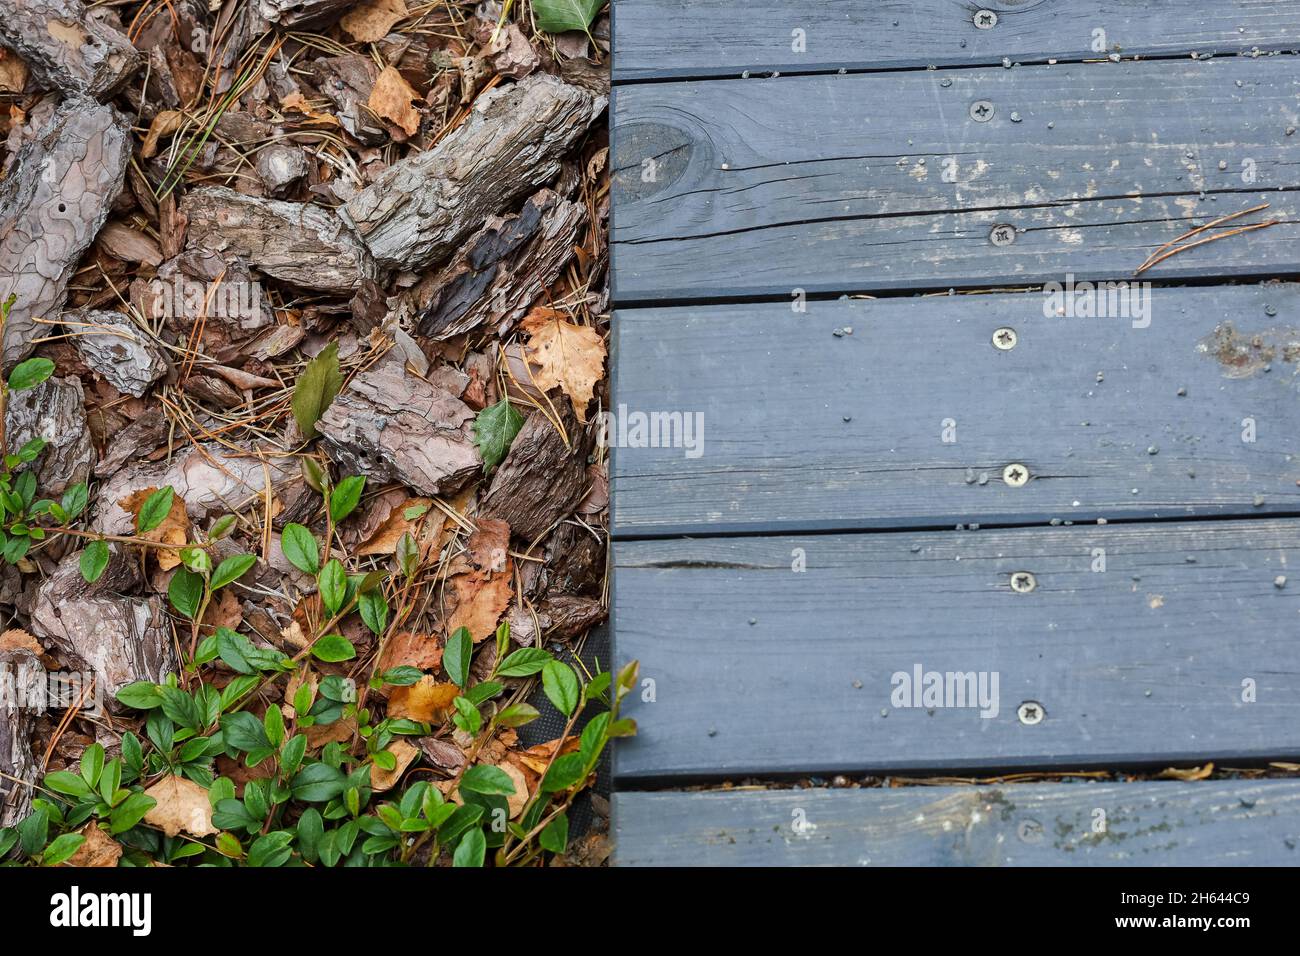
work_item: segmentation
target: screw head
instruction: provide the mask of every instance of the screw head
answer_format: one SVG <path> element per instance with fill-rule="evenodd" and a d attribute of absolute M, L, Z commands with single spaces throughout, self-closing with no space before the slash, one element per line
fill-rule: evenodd
<path fill-rule="evenodd" d="M 1027 819 L 1020 822 L 1017 828 L 1017 833 L 1018 837 L 1022 842 L 1030 844 L 1036 844 L 1042 841 L 1044 833 L 1042 825 L 1038 820 Z"/>
<path fill-rule="evenodd" d="M 1020 463 L 1013 463 L 1006 466 L 1003 471 L 1003 479 L 1006 484 L 1012 487 L 1022 487 L 1028 482 L 1030 475 L 1028 468 L 1024 465 Z"/>
<path fill-rule="evenodd" d="M 1035 725 L 1041 722 L 1045 716 L 1045 711 L 1042 705 L 1036 701 L 1025 701 L 1020 704 L 1017 710 L 1018 719 L 1023 724 L 1029 726 Z"/>
<path fill-rule="evenodd" d="M 989 240 L 991 244 L 1001 247 L 1009 246 L 1015 242 L 1016 235 L 1016 231 L 1015 227 L 1009 224 L 1002 223 L 994 225 L 989 234 Z"/>
<path fill-rule="evenodd" d="M 986 30 L 991 29 L 998 23 L 998 17 L 995 11 L 987 9 L 980 9 L 973 15 L 973 22 L 977 28 Z"/>
<path fill-rule="evenodd" d="M 1013 573 L 1010 578 L 1010 583 L 1012 590 L 1018 593 L 1030 593 L 1037 587 L 1036 577 L 1030 572 L 1022 571 Z"/>
<path fill-rule="evenodd" d="M 1007 351 L 1014 348 L 1018 342 L 1018 335 L 1014 329 L 1007 327 L 1002 327 L 995 331 L 992 338 L 992 342 L 996 349 Z"/>
<path fill-rule="evenodd" d="M 996 110 L 994 106 L 990 101 L 984 100 L 979 100 L 972 103 L 969 109 L 970 116 L 974 120 L 981 123 L 990 121 L 995 114 Z"/>

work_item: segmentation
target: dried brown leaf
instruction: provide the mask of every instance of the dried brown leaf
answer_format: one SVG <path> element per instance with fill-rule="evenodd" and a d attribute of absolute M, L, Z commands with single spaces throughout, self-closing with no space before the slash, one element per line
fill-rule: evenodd
<path fill-rule="evenodd" d="M 169 837 L 175 837 L 183 830 L 198 838 L 219 832 L 212 824 L 212 810 L 207 790 L 190 780 L 174 775 L 169 775 L 146 791 L 146 795 L 155 799 L 158 804 L 145 814 L 144 822 L 161 828 Z"/>
<path fill-rule="evenodd" d="M 395 24 L 407 16 L 408 11 L 404 0 L 369 0 L 355 7 L 342 17 L 340 24 L 355 40 L 362 42 L 375 42 L 384 38 Z"/>
<path fill-rule="evenodd" d="M 541 367 L 536 376 L 538 385 L 544 391 L 559 385 L 570 398 L 580 422 L 586 423 L 586 409 L 593 396 L 595 385 L 603 379 L 606 346 L 597 329 L 569 322 L 563 313 L 546 307 L 537 307 L 522 320 L 522 328 L 532 336 L 524 349 L 528 361 Z"/>
<path fill-rule="evenodd" d="M 418 131 L 420 122 L 420 113 L 410 105 L 413 101 L 420 97 L 395 68 L 387 66 L 380 73 L 371 92 L 367 105 L 377 116 L 389 120 L 403 130 L 408 136 L 413 135 Z"/>

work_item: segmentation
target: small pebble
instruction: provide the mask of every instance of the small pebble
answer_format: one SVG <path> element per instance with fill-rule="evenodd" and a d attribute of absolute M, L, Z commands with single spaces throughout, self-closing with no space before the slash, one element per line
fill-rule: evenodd
<path fill-rule="evenodd" d="M 849 786 L 849 782 L 847 778 L 841 775 L 837 775 L 831 779 L 831 786 L 834 788 L 846 788 Z"/>
<path fill-rule="evenodd" d="M 1187 394 L 1187 390 L 1184 386 L 1177 389 L 1176 395 L 1180 397 L 1185 397 Z"/>
<path fill-rule="evenodd" d="M 1256 495 L 1253 500 L 1254 507 L 1263 507 L 1265 503 L 1265 497 L 1262 495 Z"/>
<path fill-rule="evenodd" d="M 1267 305 L 1264 310 L 1266 315 L 1270 317 L 1275 317 L 1277 314 L 1277 309 L 1272 305 Z"/>
<path fill-rule="evenodd" d="M 1152 445 L 1148 447 L 1147 452 L 1148 455 L 1154 456 L 1158 454 L 1159 450 L 1157 446 Z"/>
<path fill-rule="evenodd" d="M 886 718 L 890 715 L 887 709 L 882 708 L 879 715 L 883 718 Z"/>
<path fill-rule="evenodd" d="M 851 682 L 854 689 L 862 689 L 863 685 L 861 680 L 855 680 Z"/>
<path fill-rule="evenodd" d="M 1279 575 L 1274 580 L 1274 586 L 1278 589 L 1284 589 L 1287 583 L 1287 577 L 1284 575 Z"/>
<path fill-rule="evenodd" d="M 1013 111 L 1010 115 L 1010 119 L 1012 123 L 1018 123 L 1022 122 L 1022 118 L 1018 111 Z"/>
<path fill-rule="evenodd" d="M 748 622 L 750 626 L 755 626 L 758 622 L 756 618 L 751 617 Z"/>
<path fill-rule="evenodd" d="M 719 731 L 714 727 L 709 727 L 707 733 L 708 737 L 715 737 Z"/>

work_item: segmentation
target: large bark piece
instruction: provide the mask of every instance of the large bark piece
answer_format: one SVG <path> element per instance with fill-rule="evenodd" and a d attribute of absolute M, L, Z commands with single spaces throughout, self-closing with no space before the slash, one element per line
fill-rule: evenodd
<path fill-rule="evenodd" d="M 42 88 L 53 91 L 82 93 L 101 98 L 118 90 L 140 66 L 141 57 L 126 37 L 104 18 L 103 11 L 90 11 L 78 0 L 0 0 L 0 44 L 14 51 L 23 59 Z"/>
<path fill-rule="evenodd" d="M 0 301 L 17 296 L 4 331 L 3 361 L 7 368 L 30 353 L 37 318 L 56 317 L 66 297 L 67 285 L 83 252 L 89 247 L 108 216 L 112 203 L 120 193 L 131 152 L 128 122 L 111 107 L 77 95 L 64 101 L 44 128 L 20 152 L 11 173 L 0 185 Z"/>
<path fill-rule="evenodd" d="M 0 650 L 0 827 L 14 826 L 30 813 L 32 787 L 39 777 L 39 765 L 31 749 L 30 740 L 33 723 L 40 710 L 31 705 L 44 686 L 45 669 L 29 650 L 17 648 L 9 650 Z"/>
<path fill-rule="evenodd" d="M 248 196 L 223 187 L 205 187 L 189 193 L 181 204 L 181 212 L 188 220 L 186 251 L 202 250 L 236 256 L 267 275 L 300 288 L 339 293 L 355 292 L 366 278 L 374 278 L 375 272 L 370 256 L 335 212 L 313 204 L 281 201 Z"/>
<path fill-rule="evenodd" d="M 31 617 L 33 633 L 66 657 L 71 666 L 92 670 L 107 702 L 123 687 L 135 681 L 159 682 L 178 668 L 166 615 L 160 597 L 141 598 L 124 596 L 117 592 L 137 586 L 140 576 L 134 559 L 117 551 L 103 575 L 92 585 L 83 579 L 79 566 L 79 551 L 66 556 L 39 589 Z"/>
<path fill-rule="evenodd" d="M 551 190 L 544 189 L 531 196 L 517 215 L 490 219 L 445 268 L 420 284 L 433 295 L 421 311 L 419 333 L 442 341 L 471 330 L 488 321 L 500 322 L 503 334 L 558 277 L 572 256 L 579 230 L 587 219 L 584 205 L 564 200 Z"/>
<path fill-rule="evenodd" d="M 562 420 L 572 447 L 566 447 L 562 435 L 541 410 L 532 413 L 513 442 L 509 452 L 494 476 L 490 489 L 482 503 L 481 512 L 485 515 L 505 520 L 516 535 L 531 540 L 541 536 L 558 520 L 571 514 L 587 490 L 586 466 L 593 444 L 593 437 L 579 426 L 567 401 L 561 400 Z"/>
<path fill-rule="evenodd" d="M 539 73 L 512 85 L 481 94 L 466 122 L 432 149 L 406 158 L 381 174 L 374 183 L 347 203 L 343 211 L 381 266 L 417 270 L 442 261 L 489 216 L 499 214 L 557 174 L 562 158 L 605 108 L 607 98 Z"/>
<path fill-rule="evenodd" d="M 240 508 L 266 495 L 268 481 L 272 496 L 281 494 L 293 481 L 302 481 L 296 461 L 289 456 L 240 454 L 225 446 L 210 444 L 181 450 L 168 462 L 141 464 L 125 467 L 100 486 L 96 499 L 94 528 L 108 534 L 132 534 L 134 519 L 118 502 L 143 489 L 170 485 L 185 502 L 188 514 L 195 522 Z"/>
<path fill-rule="evenodd" d="M 474 441 L 474 411 L 452 394 L 420 378 L 407 374 L 402 359 L 392 356 L 353 381 L 347 390 L 338 395 L 317 424 L 329 453 L 348 474 L 363 474 L 380 481 L 398 480 L 424 495 L 444 494 L 459 489 L 482 470 L 482 461 Z"/>
<path fill-rule="evenodd" d="M 261 16 L 266 20 L 284 27 L 302 28 L 318 28 L 329 24 L 340 17 L 348 8 L 354 5 L 355 0 L 259 0 L 258 7 Z"/>
<path fill-rule="evenodd" d="M 73 341 L 86 364 L 122 393 L 142 397 L 152 383 L 165 375 L 168 369 L 168 364 L 161 350 L 147 339 L 143 331 L 135 327 L 123 313 L 107 311 L 83 311 L 70 316 L 78 323 Z"/>
<path fill-rule="evenodd" d="M 34 438 L 43 438 L 48 444 L 30 466 L 37 477 L 37 487 L 41 497 L 58 498 L 68 487 L 88 480 L 96 457 L 86 419 L 83 388 L 80 380 L 73 376 L 64 378 L 52 377 L 34 388 L 11 392 L 5 412 L 6 443 L 9 453 L 15 453 Z"/>

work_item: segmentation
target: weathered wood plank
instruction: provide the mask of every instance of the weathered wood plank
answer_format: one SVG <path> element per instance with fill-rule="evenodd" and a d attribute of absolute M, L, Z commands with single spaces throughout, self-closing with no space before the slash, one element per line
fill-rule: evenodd
<path fill-rule="evenodd" d="M 613 601 L 616 662 L 640 660 L 642 685 L 624 704 L 640 731 L 615 752 L 615 774 L 625 780 L 835 772 L 974 768 L 1116 766 L 1204 760 L 1282 758 L 1300 755 L 1300 520 L 1261 520 L 982 531 L 614 542 Z M 919 666 L 922 674 L 972 674 L 977 686 L 964 698 L 913 697 L 905 685 Z"/>
<path fill-rule="evenodd" d="M 1058 317 L 1057 303 L 1043 292 L 808 302 L 806 314 L 777 303 L 619 311 L 616 315 L 614 412 L 607 432 L 613 451 L 613 531 L 619 536 L 946 526 L 1130 518 L 1300 513 L 1300 285 L 1152 289 L 1126 300 L 1133 318 Z M 638 447 L 637 415 L 680 412 L 682 447 Z M 1020 488 L 1003 481 L 1004 469 L 1017 462 L 1033 477 Z M 1019 341 L 1009 352 L 993 346 L 1000 328 L 1014 329 Z"/>
<path fill-rule="evenodd" d="M 1237 221 L 1237 225 L 1279 218 L 1281 224 L 1205 245 L 1170 258 L 1150 271 L 1149 279 L 1282 274 L 1300 271 L 1300 165 L 1295 159 L 1300 121 L 1300 74 L 1290 57 L 1174 62 L 1155 61 L 642 85 L 620 88 L 615 99 L 615 297 L 624 304 L 673 299 L 924 288 L 1035 283 L 1074 273 L 1081 278 L 1126 277 L 1156 248 L 1207 220 L 1269 201 L 1272 208 Z M 995 246 L 991 234 L 997 225 L 1015 227 L 1014 242 Z M 972 118 L 980 103 L 993 111 L 987 123 Z"/>
<path fill-rule="evenodd" d="M 1300 2 L 1285 0 L 1053 0 L 1025 5 L 1022 0 L 983 0 L 979 3 L 955 3 L 950 0 L 823 0 L 815 5 L 779 0 L 614 0 L 614 80 L 621 81 L 655 78 L 736 76 L 744 72 L 800 72 L 998 64 L 1005 57 L 1024 62 L 1102 58 L 1116 51 L 1126 57 L 1292 50 L 1300 43 Z M 987 29 L 976 26 L 977 10 L 993 10 L 997 21 Z"/>
<path fill-rule="evenodd" d="M 676 792 L 626 792 L 613 794 L 616 865 L 631 866 L 1294 866 L 1300 858 L 1300 780 L 1227 780 L 1190 783 L 1169 782 L 1024 784 L 989 787 L 914 787 L 893 789 Z"/>

